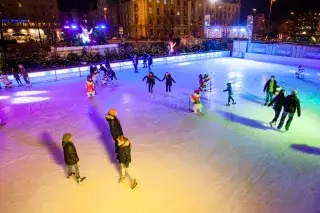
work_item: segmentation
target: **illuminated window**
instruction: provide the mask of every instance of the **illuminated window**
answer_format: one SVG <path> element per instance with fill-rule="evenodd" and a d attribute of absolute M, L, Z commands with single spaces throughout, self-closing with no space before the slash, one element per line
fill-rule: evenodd
<path fill-rule="evenodd" d="M 168 3 L 166 1 L 166 0 L 164 0 L 164 4 Z"/>
<path fill-rule="evenodd" d="M 180 12 L 178 10 L 177 13 L 178 17 L 180 14 Z"/>
<path fill-rule="evenodd" d="M 156 0 L 156 3 L 160 3 L 160 0 Z"/>
<path fill-rule="evenodd" d="M 22 8 L 22 3 L 19 2 L 18 5 L 19 8 Z"/>

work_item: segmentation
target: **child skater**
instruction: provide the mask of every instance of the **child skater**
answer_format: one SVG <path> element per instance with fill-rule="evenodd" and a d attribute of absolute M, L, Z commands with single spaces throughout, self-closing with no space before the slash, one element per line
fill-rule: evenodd
<path fill-rule="evenodd" d="M 157 81 L 162 81 L 156 76 L 155 76 L 153 72 L 150 72 L 150 73 L 146 75 L 143 79 L 143 82 L 146 78 L 147 80 L 149 95 L 152 96 L 153 96 L 153 88 L 155 84 L 155 79 L 159 80 Z"/>
<path fill-rule="evenodd" d="M 26 84 L 26 86 L 31 86 L 30 80 L 27 70 L 25 68 L 22 64 L 19 64 L 18 67 L 19 67 L 19 71 L 23 77 L 24 80 Z"/>
<path fill-rule="evenodd" d="M 201 90 L 203 79 L 202 73 L 201 75 L 200 73 L 198 77 L 199 79 L 199 89 Z"/>
<path fill-rule="evenodd" d="M 118 181 L 120 184 L 125 178 L 127 173 L 131 180 L 131 189 L 133 189 L 137 186 L 137 182 L 136 179 L 129 175 L 128 171 L 129 165 L 131 162 L 131 143 L 128 138 L 123 136 L 119 136 L 117 139 L 117 143 L 119 148 L 117 155 L 117 159 L 120 165 L 121 171 L 121 175 Z"/>
<path fill-rule="evenodd" d="M 15 79 L 18 85 L 19 86 L 23 86 L 22 82 L 21 82 L 18 69 L 12 69 L 12 72 Z"/>
<path fill-rule="evenodd" d="M 298 78 L 303 78 L 303 74 L 305 70 L 304 69 L 301 64 L 300 66 L 299 64 L 298 69 L 295 73 L 295 77 Z"/>
<path fill-rule="evenodd" d="M 227 102 L 226 106 L 230 106 L 230 101 L 231 99 L 233 103 L 231 104 L 236 104 L 236 103 L 233 98 L 232 95 L 233 97 L 233 92 L 232 88 L 231 83 L 227 83 L 227 89 L 223 90 L 223 92 L 226 92 L 227 90 L 228 94 L 228 104 Z"/>
<path fill-rule="evenodd" d="M 174 80 L 169 72 L 166 72 L 162 80 L 163 82 L 166 78 L 166 95 L 171 95 L 171 90 L 172 82 L 176 83 L 175 80 Z"/>
<path fill-rule="evenodd" d="M 64 155 L 64 159 L 66 164 L 68 168 L 68 174 L 67 178 L 70 178 L 73 174 L 77 175 L 76 176 L 77 182 L 79 183 L 83 182 L 86 178 L 87 177 L 81 177 L 80 175 L 78 163 L 79 162 L 79 158 L 77 154 L 77 152 L 72 139 L 72 135 L 69 133 L 65 133 L 63 136 L 62 140 L 62 144 Z M 75 169 L 75 173 L 74 173 L 73 172 L 73 168 Z"/>
<path fill-rule="evenodd" d="M 95 96 L 95 86 L 93 81 L 90 76 L 87 76 L 86 86 L 85 86 L 87 97 L 88 95 L 88 98 L 92 96 Z"/>
<path fill-rule="evenodd" d="M 281 89 L 279 93 L 268 105 L 269 107 L 273 105 L 274 104 L 273 108 L 275 112 L 275 116 L 271 122 L 270 121 L 270 125 L 272 128 L 274 123 L 275 125 L 279 117 L 283 106 L 286 98 L 285 95 L 285 90 L 283 89 Z"/>
<path fill-rule="evenodd" d="M 193 112 L 198 115 L 203 115 L 202 108 L 203 108 L 202 105 L 200 98 L 200 90 L 198 89 L 196 90 L 195 90 L 193 94 L 190 96 L 190 100 L 193 105 Z"/>

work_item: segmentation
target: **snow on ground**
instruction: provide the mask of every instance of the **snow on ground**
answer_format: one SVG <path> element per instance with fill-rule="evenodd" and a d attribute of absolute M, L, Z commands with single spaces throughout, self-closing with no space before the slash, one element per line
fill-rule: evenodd
<path fill-rule="evenodd" d="M 157 82 L 155 88 L 155 98 L 149 97 L 146 84 L 141 81 L 147 70 L 140 70 L 140 74 L 135 75 L 129 70 L 118 73 L 119 83 L 98 88 L 98 95 L 92 100 L 88 100 L 84 93 L 84 78 L 80 78 L 35 85 L 30 88 L 17 88 L 7 91 L 0 91 L 1 117 L 7 119 L 7 125 L 0 130 L 0 213 L 62 213 L 66 212 L 89 213 L 214 213 L 305 213 L 320 212 L 320 182 L 320 149 L 317 145 L 320 141 L 320 102 L 319 87 L 320 83 L 317 71 L 307 69 L 306 80 L 293 79 L 293 67 L 229 58 L 222 58 L 155 67 L 152 69 L 161 79 L 166 71 L 171 72 L 177 83 L 173 85 L 173 95 L 166 98 L 164 82 Z M 294 118 L 290 132 L 282 133 L 270 128 L 268 122 L 273 118 L 273 109 L 262 106 L 265 96 L 262 91 L 265 83 L 271 75 L 275 75 L 280 85 L 288 89 L 298 89 L 302 108 L 302 116 Z M 138 181 L 138 187 L 132 191 L 128 180 L 118 185 L 118 168 L 114 162 L 113 143 L 104 115 L 111 106 L 116 108 L 126 136 L 130 138 L 133 145 L 131 171 Z M 80 160 L 80 173 L 88 179 L 83 185 L 78 185 L 75 180 L 67 179 L 62 153 L 61 139 L 64 132 L 72 132 Z M 212 92 L 203 95 L 205 113 L 204 117 L 197 117 L 188 111 L 188 97 L 197 86 L 199 73 L 208 73 L 213 76 Z M 226 108 L 227 94 L 222 92 L 228 82 L 232 81 L 237 105 Z"/>

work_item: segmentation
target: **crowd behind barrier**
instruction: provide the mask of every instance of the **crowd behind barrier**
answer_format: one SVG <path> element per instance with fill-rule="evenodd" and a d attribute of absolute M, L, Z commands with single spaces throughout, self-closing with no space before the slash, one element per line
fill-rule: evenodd
<path fill-rule="evenodd" d="M 60 68 L 43 71 L 31 72 L 30 71 L 29 76 L 31 83 L 53 81 L 70 78 L 81 77 L 85 77 L 89 75 L 89 71 L 90 65 L 83 65 L 81 66 L 72 67 L 66 68 Z M 230 51 L 218 51 L 216 52 L 201 53 L 191 54 L 187 54 L 171 56 L 163 57 L 155 57 L 153 60 L 153 66 L 165 65 L 166 64 L 180 63 L 207 59 L 223 57 L 230 57 Z M 131 60 L 123 60 L 110 63 L 110 67 L 115 71 L 119 71 L 130 70 L 135 71 Z M 13 75 L 8 75 L 9 80 L 15 85 L 17 85 Z M 143 67 L 143 60 L 139 60 L 138 67 L 141 68 Z M 93 64 L 99 69 L 101 63 L 104 65 L 102 62 Z"/>

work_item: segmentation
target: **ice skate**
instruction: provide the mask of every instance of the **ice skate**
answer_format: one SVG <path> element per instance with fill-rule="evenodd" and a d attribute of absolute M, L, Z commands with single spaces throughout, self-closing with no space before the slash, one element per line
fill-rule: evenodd
<path fill-rule="evenodd" d="M 72 174 L 68 174 L 67 176 L 68 180 L 72 175 L 75 175 L 75 173 L 70 173 Z"/>
<path fill-rule="evenodd" d="M 85 177 L 79 177 L 78 179 L 77 177 L 77 182 L 80 183 L 81 183 L 87 178 Z"/>
<path fill-rule="evenodd" d="M 125 176 L 121 176 L 118 181 L 118 183 L 124 182 L 123 181 L 125 178 Z"/>
<path fill-rule="evenodd" d="M 262 106 L 267 106 L 269 104 L 267 103 L 266 103 Z"/>
<path fill-rule="evenodd" d="M 138 184 L 136 180 L 137 179 L 133 179 L 131 185 L 131 189 L 134 189 L 137 185 Z"/>
<path fill-rule="evenodd" d="M 237 103 L 235 102 L 231 103 L 234 105 Z"/>
<path fill-rule="evenodd" d="M 273 122 L 271 122 L 269 123 L 271 128 L 273 128 Z"/>
<path fill-rule="evenodd" d="M 227 105 L 226 103 L 226 106 L 230 106 L 229 102 Z"/>

